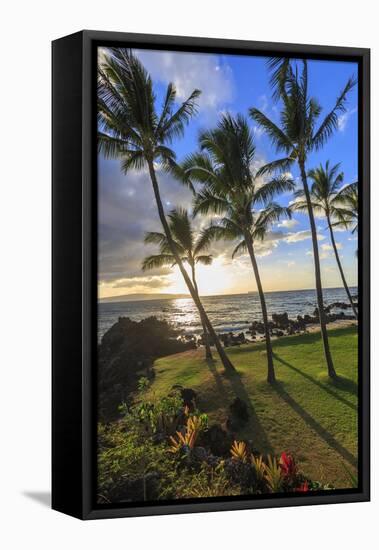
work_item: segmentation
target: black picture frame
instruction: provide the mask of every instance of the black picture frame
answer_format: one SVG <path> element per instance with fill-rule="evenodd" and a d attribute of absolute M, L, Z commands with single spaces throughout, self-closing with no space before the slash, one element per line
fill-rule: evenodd
<path fill-rule="evenodd" d="M 370 497 L 370 124 L 370 49 L 259 42 L 233 40 L 122 33 L 85 30 L 57 40 L 52 43 L 53 144 L 52 149 L 53 210 L 52 323 L 52 509 L 83 519 L 231 510 L 368 501 Z M 95 504 L 94 491 L 96 451 L 95 393 L 96 379 L 97 223 L 96 172 L 96 58 L 94 54 L 97 45 L 121 45 L 183 51 L 271 55 L 280 54 L 292 57 L 357 61 L 359 69 L 359 173 L 360 189 L 358 282 L 360 297 L 359 320 L 359 485 L 358 489 L 327 491 L 304 495 L 218 499 L 161 503 L 100 506 Z"/>

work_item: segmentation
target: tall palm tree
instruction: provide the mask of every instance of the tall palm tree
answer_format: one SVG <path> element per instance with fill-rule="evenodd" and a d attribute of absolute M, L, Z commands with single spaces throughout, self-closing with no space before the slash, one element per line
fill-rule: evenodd
<path fill-rule="evenodd" d="M 196 234 L 191 226 L 191 222 L 187 210 L 182 208 L 178 208 L 171 211 L 168 216 L 171 234 L 174 241 L 176 250 L 183 263 L 188 265 L 190 269 L 192 281 L 198 298 L 200 302 L 199 292 L 196 277 L 196 264 L 210 265 L 213 260 L 212 256 L 205 253 L 208 248 L 209 241 L 203 237 L 203 233 Z M 148 232 L 145 237 L 145 244 L 155 244 L 159 246 L 160 253 L 146 257 L 143 262 L 142 269 L 146 270 L 158 268 L 165 266 L 173 266 L 177 265 L 176 259 L 171 250 L 167 237 L 164 233 L 156 232 Z M 212 356 L 206 324 L 204 318 L 201 318 L 205 344 L 206 354 L 206 359 L 213 360 Z"/>
<path fill-rule="evenodd" d="M 272 73 L 271 81 L 274 86 L 276 97 L 282 101 L 282 107 L 279 126 L 265 114 L 253 107 L 249 111 L 250 115 L 267 134 L 278 151 L 283 153 L 282 157 L 267 164 L 260 170 L 260 174 L 272 173 L 276 171 L 287 172 L 295 162 L 298 164 L 309 217 L 313 249 L 316 289 L 321 331 L 325 356 L 329 377 L 336 378 L 336 372 L 334 367 L 329 345 L 324 308 L 319 255 L 316 227 L 308 184 L 306 164 L 310 153 L 323 147 L 338 126 L 338 114 L 345 111 L 348 92 L 355 86 L 355 80 L 350 78 L 337 98 L 334 106 L 318 126 L 317 123 L 322 109 L 318 101 L 313 97 L 309 97 L 308 86 L 308 69 L 306 60 L 301 60 L 302 68 L 299 75 L 298 64 L 293 68 L 289 59 L 274 58 L 269 62 Z"/>
<path fill-rule="evenodd" d="M 214 222 L 203 234 L 204 239 L 217 239 L 240 240 L 233 253 L 233 258 L 238 251 L 246 250 L 250 257 L 259 295 L 264 326 L 268 369 L 267 379 L 270 384 L 276 381 L 266 303 L 256 258 L 255 241 L 264 238 L 268 225 L 277 220 L 284 214 L 290 216 L 290 210 L 270 201 L 279 192 L 293 190 L 294 183 L 285 177 L 276 178 L 264 185 L 260 185 L 251 168 L 255 157 L 255 145 L 246 120 L 240 115 L 234 118 L 228 114 L 222 117 L 216 129 L 202 133 L 199 140 L 202 152 L 188 156 L 182 167 L 192 180 L 203 184 L 202 190 L 196 195 L 194 205 L 194 215 L 199 213 L 206 214 L 213 213 L 223 217 Z M 258 203 L 267 205 L 265 210 L 258 212 L 254 209 Z"/>
<path fill-rule="evenodd" d="M 141 170 L 147 167 L 152 185 L 160 221 L 177 264 L 192 298 L 200 314 L 215 345 L 225 369 L 234 371 L 234 367 L 227 356 L 212 326 L 180 257 L 177 253 L 163 206 L 156 171 L 156 163 L 159 162 L 163 169 L 178 176 L 179 170 L 174 152 L 169 146 L 174 139 L 183 135 L 185 127 L 196 113 L 196 100 L 200 94 L 200 90 L 194 90 L 187 100 L 177 108 L 175 107 L 176 91 L 172 83 L 168 85 L 160 114 L 156 109 L 152 79 L 136 56 L 129 49 L 116 47 L 108 50 L 98 70 L 98 149 L 107 157 L 122 159 L 122 169 L 125 174 L 131 169 Z"/>
<path fill-rule="evenodd" d="M 323 168 L 322 164 L 317 168 L 309 171 L 308 176 L 312 181 L 310 193 L 312 204 L 312 208 L 315 213 L 322 213 L 326 218 L 330 236 L 337 264 L 343 284 L 354 314 L 357 319 L 357 313 L 344 273 L 340 259 L 334 235 L 333 227 L 336 223 L 336 219 L 340 221 L 342 208 L 338 208 L 338 194 L 345 175 L 339 171 L 339 163 L 331 167 L 328 160 Z M 296 199 L 294 206 L 296 210 L 307 211 L 307 203 L 305 199 L 304 191 L 301 190 L 295 193 Z"/>

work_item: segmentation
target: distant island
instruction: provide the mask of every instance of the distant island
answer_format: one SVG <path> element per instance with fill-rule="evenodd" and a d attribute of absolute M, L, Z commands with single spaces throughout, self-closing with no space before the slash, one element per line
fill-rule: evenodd
<path fill-rule="evenodd" d="M 99 299 L 99 303 L 124 302 L 136 301 L 155 300 L 172 299 L 189 298 L 190 296 L 186 294 L 159 293 L 155 294 L 142 293 L 138 294 L 136 293 L 134 294 L 130 294 L 111 297 L 106 297 Z"/>

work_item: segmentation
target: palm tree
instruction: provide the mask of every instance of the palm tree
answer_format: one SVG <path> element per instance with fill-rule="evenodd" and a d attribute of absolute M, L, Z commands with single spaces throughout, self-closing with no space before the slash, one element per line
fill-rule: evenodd
<path fill-rule="evenodd" d="M 202 233 L 195 235 L 187 210 L 182 208 L 178 208 L 171 211 L 168 216 L 171 234 L 174 241 L 176 250 L 183 263 L 188 264 L 191 274 L 192 282 L 196 292 L 198 300 L 200 301 L 199 292 L 196 277 L 196 264 L 210 265 L 213 259 L 211 255 L 204 253 L 208 247 L 208 241 L 204 238 Z M 172 267 L 177 265 L 176 259 L 172 252 L 165 234 L 158 232 L 148 232 L 145 237 L 145 244 L 157 244 L 160 250 L 159 254 L 151 255 L 145 258 L 142 265 L 143 270 L 159 268 L 167 265 Z M 204 337 L 207 360 L 213 360 L 212 356 L 205 319 L 201 318 Z"/>
<path fill-rule="evenodd" d="M 284 214 L 290 216 L 290 210 L 270 201 L 274 195 L 284 191 L 293 190 L 294 183 L 285 177 L 276 178 L 264 185 L 260 185 L 252 170 L 255 153 L 255 147 L 252 135 L 245 119 L 239 115 L 235 118 L 228 114 L 222 117 L 216 129 L 202 133 L 199 140 L 202 152 L 191 155 L 185 160 L 182 167 L 192 180 L 203 184 L 203 189 L 196 195 L 194 205 L 194 215 L 213 213 L 223 217 L 212 223 L 203 235 L 203 239 L 223 239 L 239 241 L 233 253 L 233 257 L 240 251 L 246 250 L 250 257 L 259 295 L 264 326 L 267 355 L 268 370 L 267 379 L 269 383 L 275 382 L 275 375 L 271 342 L 266 303 L 256 258 L 255 241 L 264 238 L 268 226 Z M 259 202 L 267 205 L 264 210 L 258 212 L 254 209 Z"/>
<path fill-rule="evenodd" d="M 335 210 L 335 214 L 338 221 L 333 225 L 342 225 L 351 229 L 352 234 L 356 233 L 358 228 L 358 181 L 344 186 L 337 194 L 335 198 L 336 207 Z"/>
<path fill-rule="evenodd" d="M 312 208 L 315 213 L 322 213 L 326 218 L 331 241 L 341 278 L 355 317 L 357 318 L 357 313 L 343 270 L 335 240 L 333 228 L 336 219 L 341 220 L 341 209 L 337 207 L 339 202 L 338 195 L 339 189 L 344 177 L 343 173 L 339 171 L 339 163 L 331 167 L 327 160 L 325 168 L 321 165 L 317 168 L 309 171 L 308 176 L 312 181 L 310 193 L 312 204 Z M 293 207 L 297 210 L 306 211 L 307 207 L 304 192 L 301 190 L 295 193 L 296 199 Z"/>
<path fill-rule="evenodd" d="M 308 184 L 306 166 L 308 158 L 310 153 L 323 147 L 338 126 L 338 117 L 339 113 L 346 111 L 346 101 L 348 93 L 355 86 L 355 80 L 350 78 L 337 98 L 334 106 L 317 127 L 317 122 L 321 113 L 321 106 L 315 98 L 309 96 L 308 89 L 308 69 L 306 60 L 302 60 L 302 69 L 299 77 L 297 64 L 293 69 L 289 59 L 273 58 L 270 62 L 270 67 L 273 71 L 271 81 L 274 87 L 276 98 L 280 98 L 282 102 L 282 107 L 279 126 L 258 109 L 252 107 L 249 111 L 250 115 L 267 134 L 278 151 L 283 153 L 282 157 L 267 164 L 260 170 L 260 174 L 268 174 L 276 171 L 287 172 L 296 161 L 298 165 L 307 206 L 312 239 L 317 299 L 321 331 L 325 356 L 329 377 L 336 378 L 336 372 L 334 367 L 329 345 L 324 308 L 319 255 L 316 227 Z"/>
<path fill-rule="evenodd" d="M 196 113 L 196 101 L 201 92 L 196 89 L 176 110 L 175 106 L 176 90 L 172 83 L 168 85 L 160 114 L 156 109 L 152 79 L 138 59 L 129 49 L 116 47 L 109 49 L 109 53 L 105 55 L 98 71 L 98 149 L 107 157 L 122 159 L 122 169 L 125 174 L 131 169 L 141 170 L 147 167 L 152 185 L 159 217 L 170 248 L 192 298 L 200 314 L 215 345 L 225 369 L 231 371 L 235 371 L 221 344 L 197 295 L 196 290 L 176 250 L 174 241 L 164 212 L 156 170 L 156 163 L 160 162 L 161 168 L 178 176 L 179 170 L 174 152 L 169 146 L 174 139 L 183 135 L 185 127 Z"/>

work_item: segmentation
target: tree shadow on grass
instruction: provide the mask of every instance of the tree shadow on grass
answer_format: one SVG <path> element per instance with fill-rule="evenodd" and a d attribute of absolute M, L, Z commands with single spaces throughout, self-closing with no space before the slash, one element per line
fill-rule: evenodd
<path fill-rule="evenodd" d="M 329 383 L 338 389 L 347 393 L 349 393 L 353 395 L 357 395 L 358 387 L 356 382 L 350 379 L 338 375 L 337 378 L 329 381 L 327 382 Z"/>
<path fill-rule="evenodd" d="M 329 394 L 333 397 L 352 409 L 356 411 L 357 410 L 357 406 L 335 392 L 330 388 L 324 384 L 320 382 L 308 374 L 279 357 L 275 352 L 273 354 L 274 359 L 302 376 Z M 353 395 L 356 395 L 357 391 L 357 385 L 352 381 L 345 378 L 338 377 L 337 379 L 332 382 L 335 387 L 342 390 L 347 391 Z"/>
<path fill-rule="evenodd" d="M 235 372 L 236 373 L 229 373 L 225 375 L 231 386 L 234 394 L 247 404 L 249 416 L 249 422 L 254 442 L 261 451 L 266 453 L 273 454 L 274 451 L 271 445 L 266 432 L 252 403 L 252 399 L 247 391 L 239 373 Z"/>
<path fill-rule="evenodd" d="M 225 402 L 228 398 L 227 392 L 223 383 L 222 377 L 220 373 L 218 371 L 216 367 L 216 361 L 207 359 L 206 362 L 209 369 L 215 381 L 217 389 L 219 393 L 222 397 Z"/>
<path fill-rule="evenodd" d="M 357 467 L 357 460 L 351 452 L 344 447 L 324 428 L 304 409 L 285 391 L 282 383 L 278 382 L 273 386 L 278 394 L 309 426 L 312 429 L 326 442 L 328 446 L 332 448 L 353 467 Z"/>

